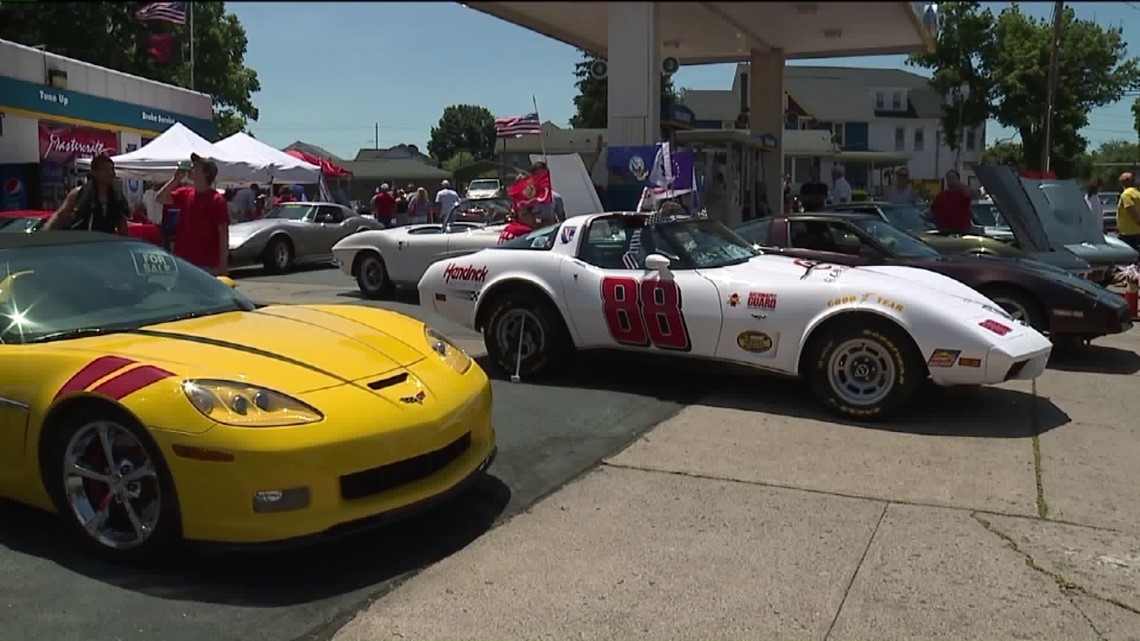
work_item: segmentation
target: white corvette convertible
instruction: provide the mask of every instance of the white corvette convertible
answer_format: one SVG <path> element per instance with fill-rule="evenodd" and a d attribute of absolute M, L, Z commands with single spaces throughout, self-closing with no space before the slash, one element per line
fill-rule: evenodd
<path fill-rule="evenodd" d="M 993 302 L 959 282 L 926 270 L 893 266 L 847 268 L 764 254 L 716 221 L 687 219 L 648 225 L 644 214 L 610 213 L 576 217 L 488 250 L 430 265 L 419 284 L 420 304 L 461 324 L 482 331 L 489 355 L 503 371 L 526 378 L 555 373 L 574 349 L 617 349 L 671 353 L 679 356 L 721 360 L 805 379 L 830 410 L 852 417 L 879 419 L 905 406 L 925 378 L 941 385 L 975 385 L 1038 377 L 1046 367 L 1052 344 L 1040 333 L 1012 319 Z"/>
<path fill-rule="evenodd" d="M 389 294 L 398 286 L 414 287 L 430 264 L 441 259 L 459 257 L 497 244 L 511 210 L 511 201 L 506 198 L 482 198 L 462 200 L 441 224 L 418 224 L 382 230 L 361 232 L 345 238 L 332 247 L 332 252 L 342 271 L 356 280 L 362 294 L 368 298 L 378 298 Z"/>

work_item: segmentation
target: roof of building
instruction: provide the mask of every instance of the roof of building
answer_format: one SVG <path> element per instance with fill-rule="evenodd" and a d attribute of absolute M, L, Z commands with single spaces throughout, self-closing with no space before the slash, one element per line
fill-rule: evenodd
<path fill-rule="evenodd" d="M 337 164 L 342 164 L 345 160 L 319 146 L 304 142 L 298 140 L 283 148 L 283 151 L 295 150 L 307 153 L 316 157 L 332 161 Z"/>
<path fill-rule="evenodd" d="M 372 180 L 387 181 L 410 180 L 440 180 L 452 178 L 452 173 L 440 168 L 436 167 L 412 159 L 386 159 L 382 160 L 367 160 L 345 161 L 339 163 L 345 169 L 352 172 L 354 180 Z"/>
<path fill-rule="evenodd" d="M 397 159 L 411 159 L 427 163 L 433 162 L 432 157 L 424 153 L 414 144 L 401 144 L 384 149 L 368 148 L 363 148 L 359 149 L 354 160 L 359 161 Z"/>

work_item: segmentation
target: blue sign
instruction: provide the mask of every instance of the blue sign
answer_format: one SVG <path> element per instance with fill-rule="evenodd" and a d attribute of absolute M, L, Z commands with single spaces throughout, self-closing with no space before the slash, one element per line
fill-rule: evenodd
<path fill-rule="evenodd" d="M 57 88 L 0 76 L 0 111 L 5 107 L 39 114 L 84 120 L 107 125 L 124 127 L 147 131 L 162 132 L 176 122 L 180 122 L 199 135 L 211 141 L 217 138 L 217 126 L 213 121 Z"/>
<path fill-rule="evenodd" d="M 607 149 L 607 167 L 610 177 L 610 185 L 643 187 L 654 186 L 650 178 L 659 145 L 649 146 L 611 147 Z M 673 148 L 671 155 L 675 180 L 673 188 L 679 190 L 692 189 L 694 155 L 692 150 Z"/>

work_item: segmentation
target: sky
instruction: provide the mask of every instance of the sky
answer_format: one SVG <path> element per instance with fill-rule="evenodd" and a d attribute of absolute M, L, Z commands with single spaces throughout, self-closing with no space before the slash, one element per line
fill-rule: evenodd
<path fill-rule="evenodd" d="M 279 148 L 298 140 L 321 146 L 339 156 L 352 159 L 358 149 L 413 144 L 423 149 L 445 106 L 462 103 L 483 105 L 498 117 L 531 113 L 533 95 L 542 118 L 564 127 L 574 111 L 574 64 L 581 59 L 575 48 L 454 3 L 380 2 L 226 2 L 227 10 L 237 15 L 246 30 L 249 43 L 245 63 L 257 71 L 263 89 L 253 97 L 261 117 L 249 127 L 257 138 Z M 1084 132 L 1093 148 L 1105 140 L 1135 139 L 1130 110 L 1132 97 L 1094 111 Z M 1097 20 L 1103 26 L 1122 26 L 1127 39 L 1134 41 L 1140 32 L 1140 2 L 1071 2 L 1080 18 Z M 674 86 L 695 89 L 730 89 L 734 65 L 683 66 L 674 76 Z M 905 55 L 789 61 L 798 64 L 900 68 L 929 76 L 926 70 L 905 66 Z M 1021 2 L 1022 11 L 1041 18 L 1051 15 L 1053 2 Z M 987 126 L 987 144 L 1013 137 L 1015 133 L 992 122 Z M 1140 56 L 1140 44 L 1133 44 L 1128 54 Z M 987 3 L 997 12 L 1010 3 Z"/>

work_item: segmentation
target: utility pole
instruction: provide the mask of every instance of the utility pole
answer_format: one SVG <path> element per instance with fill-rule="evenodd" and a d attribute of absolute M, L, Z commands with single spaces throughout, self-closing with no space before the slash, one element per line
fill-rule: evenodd
<path fill-rule="evenodd" d="M 376 121 L 374 131 L 374 149 L 379 150 L 379 125 Z"/>
<path fill-rule="evenodd" d="M 1046 112 L 1044 126 L 1041 167 L 1044 172 L 1050 171 L 1050 159 L 1051 155 L 1054 111 L 1059 70 L 1059 56 L 1062 38 L 1064 3 L 1060 0 L 1055 3 L 1053 22 L 1053 39 L 1050 56 L 1046 101 Z"/>

